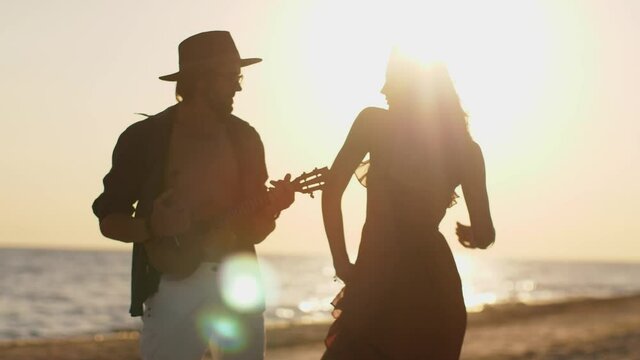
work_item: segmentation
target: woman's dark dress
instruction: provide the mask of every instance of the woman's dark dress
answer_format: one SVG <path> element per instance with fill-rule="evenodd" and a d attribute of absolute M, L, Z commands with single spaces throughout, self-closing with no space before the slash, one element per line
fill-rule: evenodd
<path fill-rule="evenodd" d="M 340 315 L 332 326 L 326 341 L 327 349 L 323 359 L 434 359 L 439 360 L 458 359 L 466 327 L 466 311 L 463 299 L 460 278 L 451 251 L 437 227 L 451 202 L 453 191 L 460 182 L 458 176 L 440 166 L 441 162 L 428 155 L 423 145 L 412 146 L 405 139 L 407 134 L 395 132 L 387 121 L 377 125 L 370 142 L 370 167 L 367 173 L 367 214 L 353 276 L 344 290 L 344 296 L 337 305 Z"/>

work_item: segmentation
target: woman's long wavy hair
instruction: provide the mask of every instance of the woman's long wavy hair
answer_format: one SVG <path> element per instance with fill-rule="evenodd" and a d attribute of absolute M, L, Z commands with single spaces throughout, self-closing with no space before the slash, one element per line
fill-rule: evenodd
<path fill-rule="evenodd" d="M 396 92 L 397 101 L 390 110 L 399 115 L 402 124 L 398 124 L 404 129 L 403 137 L 410 151 L 417 152 L 418 161 L 423 161 L 424 157 L 428 158 L 433 176 L 442 175 L 447 183 L 457 183 L 460 178 L 463 164 L 470 145 L 473 141 L 468 128 L 467 114 L 463 109 L 447 67 L 442 63 L 422 63 L 414 59 L 392 54 L 388 65 L 386 85 L 387 90 Z M 455 204 L 457 195 L 453 192 L 451 205 Z"/>

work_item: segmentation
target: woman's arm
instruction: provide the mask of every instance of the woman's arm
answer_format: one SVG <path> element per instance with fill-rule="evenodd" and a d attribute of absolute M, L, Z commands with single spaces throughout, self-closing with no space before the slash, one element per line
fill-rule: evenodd
<path fill-rule="evenodd" d="M 495 232 L 490 212 L 486 185 L 485 164 L 481 149 L 475 142 L 471 148 L 469 162 L 466 164 L 462 181 L 462 188 L 469 214 L 471 223 L 470 227 L 458 223 L 457 233 L 460 241 L 465 247 L 485 249 L 495 241 Z"/>
<path fill-rule="evenodd" d="M 322 193 L 322 211 L 325 228 L 337 276 L 347 283 L 352 268 L 346 248 L 341 205 L 342 196 L 354 171 L 369 150 L 367 130 L 371 118 L 375 111 L 382 111 L 368 108 L 362 111 L 355 120 L 344 144 L 332 164 L 329 175 Z"/>

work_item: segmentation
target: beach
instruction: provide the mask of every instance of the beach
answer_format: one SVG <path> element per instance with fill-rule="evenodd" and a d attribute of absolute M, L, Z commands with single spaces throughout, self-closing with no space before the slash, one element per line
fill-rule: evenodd
<path fill-rule="evenodd" d="M 483 311 L 469 314 L 469 324 L 463 348 L 462 359 L 623 359 L 640 359 L 640 295 L 608 299 L 586 299 L 555 303 L 531 305 L 514 304 L 486 307 Z M 0 358 L 4 360 L 109 359 L 138 360 L 138 333 L 134 331 L 122 331 L 113 333 L 57 339 L 13 340 L 0 342 Z M 322 340 L 328 326 L 324 324 L 300 324 L 288 326 L 270 327 L 267 331 L 267 360 L 294 360 L 319 359 L 324 349 Z"/>

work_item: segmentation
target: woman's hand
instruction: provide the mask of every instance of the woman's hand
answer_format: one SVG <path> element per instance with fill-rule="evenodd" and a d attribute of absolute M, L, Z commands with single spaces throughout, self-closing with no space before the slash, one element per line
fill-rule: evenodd
<path fill-rule="evenodd" d="M 473 244 L 473 234 L 472 230 L 470 226 L 464 225 L 459 222 L 456 222 L 456 235 L 458 236 L 458 240 L 464 247 L 469 248 L 476 248 Z"/>
<path fill-rule="evenodd" d="M 456 235 L 458 236 L 458 240 L 464 247 L 469 248 L 475 249 L 476 248 L 485 249 L 490 246 L 493 242 L 494 237 L 484 237 L 488 239 L 485 242 L 475 238 L 473 231 L 471 226 L 464 225 L 456 221 Z M 492 238 L 489 242 L 488 238 Z"/>
<path fill-rule="evenodd" d="M 353 275 L 355 265 L 350 263 L 351 262 L 345 261 L 347 262 L 343 262 L 334 264 L 334 266 L 336 273 L 336 277 L 337 277 L 342 280 L 345 284 L 349 283 Z"/>

